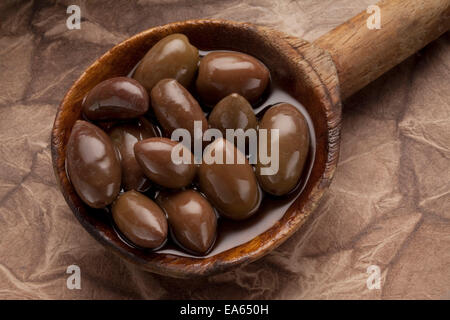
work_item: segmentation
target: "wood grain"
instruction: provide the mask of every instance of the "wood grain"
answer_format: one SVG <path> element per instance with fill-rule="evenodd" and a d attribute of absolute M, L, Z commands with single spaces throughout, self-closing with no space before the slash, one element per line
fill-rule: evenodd
<path fill-rule="evenodd" d="M 369 29 L 366 22 L 372 14 L 364 11 L 318 39 L 314 43 L 328 51 L 331 55 L 336 65 L 340 83 L 342 100 L 347 98 L 423 47 L 430 42 L 436 39 L 450 29 L 450 0 L 387 0 L 376 3 L 380 9 L 380 16 L 381 20 L 380 29 Z"/>

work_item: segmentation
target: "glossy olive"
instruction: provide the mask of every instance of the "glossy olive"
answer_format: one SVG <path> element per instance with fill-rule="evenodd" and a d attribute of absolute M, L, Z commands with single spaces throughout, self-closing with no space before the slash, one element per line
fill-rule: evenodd
<path fill-rule="evenodd" d="M 109 132 L 109 136 L 120 156 L 121 167 L 122 169 L 122 186 L 127 191 L 133 189 L 142 192 L 148 190 L 151 184 L 149 180 L 145 175 L 141 167 L 136 161 L 134 153 L 134 146 L 136 142 L 152 137 L 158 136 L 158 132 L 154 125 L 146 119 L 142 117 L 138 120 L 131 123 L 124 123 L 114 126 Z"/>
<path fill-rule="evenodd" d="M 213 208 L 207 200 L 199 193 L 193 190 L 188 190 L 170 194 L 160 194 L 156 200 L 167 215 L 169 224 L 172 232 L 179 244 L 186 249 L 197 254 L 203 255 L 207 253 L 215 241 L 217 228 L 217 218 Z"/>
<path fill-rule="evenodd" d="M 125 77 L 116 77 L 104 81 L 95 86 L 87 95 L 82 103 L 83 113 L 88 120 L 103 120 L 129 119 L 138 117 L 146 113 L 149 107 L 149 98 L 147 92 L 140 83 L 133 79 Z"/>
<path fill-rule="evenodd" d="M 121 194 L 113 204 L 112 209 L 112 217 L 117 227 L 126 238 L 134 244 L 140 247 L 153 249 L 162 246 L 167 238 L 168 230 L 168 224 L 164 213 L 160 207 L 152 200 L 133 190 Z"/>
<path fill-rule="evenodd" d="M 210 127 L 219 129 L 225 138 L 226 133 L 226 129 L 242 129 L 245 131 L 248 129 L 257 129 L 257 120 L 252 108 L 247 100 L 239 94 L 233 93 L 222 99 L 214 108 L 210 114 L 208 120 Z"/>
<path fill-rule="evenodd" d="M 206 147 L 203 156 L 203 161 L 199 168 L 198 177 L 199 185 L 201 190 L 213 204 L 220 214 L 228 218 L 236 220 L 241 220 L 250 217 L 258 209 L 261 199 L 261 193 L 255 175 L 251 166 L 243 154 L 230 142 L 223 138 L 219 138 Z M 231 160 L 227 162 L 227 157 Z"/>
<path fill-rule="evenodd" d="M 99 128 L 94 125 L 82 120 L 78 120 L 73 127 L 67 146 L 66 153 L 66 157 L 67 171 L 71 182 L 80 198 L 89 206 L 95 208 L 101 208 L 113 202 L 117 195 L 120 189 L 121 179 L 121 169 L 119 160 L 109 137 Z"/>
<path fill-rule="evenodd" d="M 136 159 L 149 179 L 161 186 L 169 188 L 181 188 L 190 184 L 195 176 L 197 170 L 191 151 L 180 144 L 183 153 L 177 153 L 182 156 L 187 154 L 188 164 L 185 160 L 178 164 L 172 161 L 172 150 L 179 143 L 166 138 L 150 138 L 136 143 L 134 149 Z"/>
<path fill-rule="evenodd" d="M 282 103 L 272 107 L 266 111 L 259 125 L 259 130 L 264 129 L 268 130 L 268 142 L 271 138 L 271 129 L 279 129 L 279 164 L 278 171 L 274 174 L 263 175 L 261 169 L 269 167 L 271 163 L 264 165 L 258 162 L 256 166 L 256 174 L 261 187 L 265 191 L 274 195 L 283 195 L 288 193 L 295 188 L 299 181 L 308 154 L 310 139 L 309 134 L 308 125 L 302 113 L 296 108 L 290 104 L 286 103 Z M 268 149 L 267 154 L 271 155 L 271 144 L 267 143 Z"/>
<path fill-rule="evenodd" d="M 164 38 L 155 44 L 147 53 L 144 57 L 134 73 L 133 78 L 137 80 L 146 88 L 149 94 L 158 81 L 167 78 L 174 78 L 184 86 L 188 87 L 194 78 L 198 65 L 199 58 L 198 49 L 191 45 L 187 37 L 181 34 L 173 34 Z"/>
<path fill-rule="evenodd" d="M 201 59 L 198 76 L 196 82 L 196 87 L 200 97 L 206 104 L 213 105 L 231 93 L 237 93 L 241 95 L 245 98 L 252 104 L 256 103 L 261 97 L 267 87 L 270 78 L 269 71 L 265 65 L 257 59 L 244 53 L 234 52 L 211 52 Z"/>
<path fill-rule="evenodd" d="M 194 136 L 194 121 L 199 121 L 201 125 L 202 131 L 204 131 L 208 128 L 208 124 L 204 114 L 198 103 L 184 87 L 174 79 L 163 79 L 151 90 L 151 102 L 153 110 L 166 135 L 170 136 L 175 129 L 180 128 L 186 129 L 190 132 L 192 139 Z"/>

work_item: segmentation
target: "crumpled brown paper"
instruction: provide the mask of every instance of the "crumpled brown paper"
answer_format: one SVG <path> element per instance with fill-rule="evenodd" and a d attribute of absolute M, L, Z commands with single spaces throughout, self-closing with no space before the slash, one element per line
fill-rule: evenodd
<path fill-rule="evenodd" d="M 352 298 L 357 299 L 450 298 L 450 44 L 448 35 L 431 44 L 344 103 L 341 156 L 334 180 L 322 203 L 304 227 L 278 249 L 259 261 L 226 273 L 199 280 L 176 280 L 142 271 L 107 251 L 78 224 L 59 191 L 52 170 L 49 140 L 56 109 L 66 91 L 88 65 L 115 44 L 144 29 L 173 21 L 197 18 L 225 18 L 274 27 L 307 40 L 313 40 L 372 4 L 373 0 L 279 1 L 260 0 L 206 1 L 60 1 L 56 4 L 40 1 L 19 1 L 3 0 L 0 7 L 0 298 L 69 299 L 156 298 L 312 299 Z M 82 15 L 81 30 L 68 30 L 66 9 L 69 4 L 79 4 Z M 81 270 L 81 290 L 69 290 L 66 285 L 68 265 L 77 264 Z M 367 285 L 370 265 L 378 266 L 381 273 L 380 290 Z"/>

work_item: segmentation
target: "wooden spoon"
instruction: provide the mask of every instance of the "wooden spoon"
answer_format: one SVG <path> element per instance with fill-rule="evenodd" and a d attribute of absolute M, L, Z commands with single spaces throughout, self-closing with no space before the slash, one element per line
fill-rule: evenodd
<path fill-rule="evenodd" d="M 379 2 L 381 22 L 381 29 L 368 29 L 366 22 L 371 14 L 363 12 L 312 43 L 270 29 L 249 24 L 220 20 L 197 20 L 174 23 L 150 29 L 138 34 L 114 47 L 91 65 L 72 86 L 65 96 L 58 110 L 52 133 L 51 146 L 54 170 L 67 203 L 84 228 L 99 241 L 118 255 L 152 272 L 175 277 L 190 277 L 214 274 L 258 259 L 277 247 L 298 229 L 316 207 L 323 194 L 330 184 L 338 160 L 340 136 L 341 108 L 341 99 L 345 99 L 445 32 L 449 29 L 450 0 L 389 0 Z M 303 192 L 275 225 L 249 242 L 212 256 L 204 258 L 195 258 L 158 253 L 150 253 L 130 247 L 117 236 L 104 212 L 98 212 L 86 206 L 76 194 L 66 175 L 65 166 L 66 145 L 73 125 L 80 117 L 82 99 L 96 84 L 108 78 L 127 75 L 136 64 L 157 41 L 172 33 L 182 33 L 188 36 L 192 44 L 203 50 L 222 49 L 241 51 L 257 57 L 268 66 L 274 79 L 306 108 L 313 122 L 316 138 L 316 153 L 311 174 Z"/>

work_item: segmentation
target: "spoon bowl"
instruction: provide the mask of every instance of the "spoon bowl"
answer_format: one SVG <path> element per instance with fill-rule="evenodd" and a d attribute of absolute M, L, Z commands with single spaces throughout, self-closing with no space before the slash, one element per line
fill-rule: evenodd
<path fill-rule="evenodd" d="M 280 245 L 302 225 L 317 205 L 331 181 L 338 159 L 341 110 L 337 72 L 329 54 L 323 50 L 307 42 L 270 29 L 249 24 L 220 20 L 191 20 L 153 28 L 138 34 L 119 44 L 110 50 L 91 65 L 80 77 L 68 91 L 59 107 L 52 132 L 51 146 L 54 171 L 65 199 L 75 216 L 89 233 L 101 243 L 118 255 L 146 270 L 167 276 L 189 278 L 223 272 L 235 266 L 251 262 L 263 256 Z M 96 84 L 109 78 L 127 75 L 157 41 L 173 33 L 184 33 L 193 45 L 202 50 L 232 50 L 247 53 L 261 60 L 270 70 L 273 81 L 305 107 L 312 121 L 316 139 L 315 154 L 310 175 L 302 192 L 292 205 L 287 209 L 282 218 L 266 231 L 247 242 L 219 253 L 202 258 L 141 250 L 130 246 L 123 241 L 114 229 L 105 210 L 95 210 L 84 204 L 76 193 L 66 174 L 65 163 L 66 145 L 75 121 L 81 118 L 81 104 L 84 97 Z"/>

